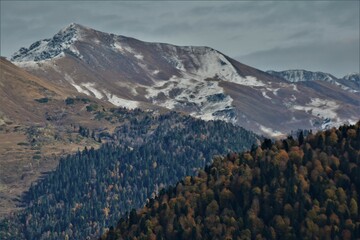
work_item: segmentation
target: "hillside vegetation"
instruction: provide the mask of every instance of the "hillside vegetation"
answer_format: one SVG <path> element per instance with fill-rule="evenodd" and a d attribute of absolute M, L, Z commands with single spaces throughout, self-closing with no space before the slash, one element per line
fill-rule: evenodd
<path fill-rule="evenodd" d="M 161 191 L 158 197 L 149 201 L 145 207 L 137 211 L 132 210 L 129 215 L 119 220 L 117 226 L 113 227 L 100 239 L 360 239 L 359 203 L 360 179 L 360 121 L 355 125 L 342 127 L 309 135 L 305 140 L 301 133 L 297 141 L 291 138 L 273 143 L 266 139 L 260 146 L 249 151 L 238 154 L 229 154 L 223 158 L 216 158 L 211 166 L 207 167 L 195 177 L 188 176 L 174 186 Z"/>
<path fill-rule="evenodd" d="M 198 169 L 210 164 L 214 155 L 226 154 L 232 150 L 238 151 L 250 148 L 258 138 L 252 133 L 234 125 L 220 121 L 213 121 L 207 122 L 173 112 L 161 115 L 138 110 L 130 111 L 123 109 L 113 109 L 109 112 L 98 111 L 96 119 L 106 119 L 114 124 L 119 124 L 112 134 L 105 132 L 95 133 L 84 127 L 80 127 L 79 132 L 85 137 L 92 137 L 99 141 L 106 142 L 99 150 L 87 149 L 62 159 L 55 171 L 49 173 L 41 180 L 30 188 L 24 199 L 27 204 L 24 210 L 0 222 L 0 239 L 84 239 L 88 236 L 98 236 L 103 233 L 106 226 L 116 224 L 118 219 L 133 208 L 143 207 L 147 199 L 154 195 L 159 189 L 175 183 L 187 175 L 196 175 Z"/>

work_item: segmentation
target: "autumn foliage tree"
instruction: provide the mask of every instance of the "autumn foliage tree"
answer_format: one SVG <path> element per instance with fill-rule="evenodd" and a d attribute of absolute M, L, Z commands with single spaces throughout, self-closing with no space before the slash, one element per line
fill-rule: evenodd
<path fill-rule="evenodd" d="M 123 219 L 115 229 L 117 239 L 147 239 L 149 230 L 156 239 L 360 239 L 359 195 L 360 181 L 360 122 L 355 125 L 347 125 L 310 135 L 306 137 L 302 136 L 299 140 L 289 138 L 283 141 L 272 142 L 266 139 L 259 147 L 253 147 L 251 151 L 235 154 L 229 154 L 223 158 L 216 158 L 211 166 L 206 167 L 197 177 L 186 178 L 175 186 L 163 191 L 143 208 L 137 212 L 136 223 L 133 217 Z M 145 230 L 139 224 L 149 220 L 153 225 Z M 101 239 L 109 239 L 109 234 L 104 234 Z M 162 226 L 167 223 L 170 227 L 157 227 L 160 222 Z"/>

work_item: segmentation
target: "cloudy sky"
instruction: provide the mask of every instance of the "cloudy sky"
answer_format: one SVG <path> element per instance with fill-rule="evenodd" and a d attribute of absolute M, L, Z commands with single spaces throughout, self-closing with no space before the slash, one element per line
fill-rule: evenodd
<path fill-rule="evenodd" d="M 22 46 L 28 47 L 34 42 L 41 39 L 51 37 L 63 27 L 73 22 L 106 32 L 133 37 L 146 41 L 165 42 L 180 45 L 210 46 L 244 63 L 263 70 L 303 69 L 328 72 L 338 77 L 350 72 L 359 72 L 359 48 L 360 42 L 359 37 L 360 5 L 359 1 L 317 1 L 313 2 L 303 1 L 260 1 L 256 2 L 238 1 L 198 1 L 194 2 L 186 1 L 140 1 L 132 2 L 108 1 L 104 2 L 90 1 L 1 1 L 1 55 L 8 57 Z"/>

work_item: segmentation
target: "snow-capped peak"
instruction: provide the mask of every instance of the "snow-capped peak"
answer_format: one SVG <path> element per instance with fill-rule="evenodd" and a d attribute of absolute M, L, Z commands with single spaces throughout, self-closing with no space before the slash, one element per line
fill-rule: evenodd
<path fill-rule="evenodd" d="M 66 27 L 62 29 L 50 39 L 45 39 L 38 41 L 34 43 L 28 48 L 23 47 L 18 51 L 11 56 L 11 61 L 16 62 L 23 62 L 34 61 L 36 62 L 44 60 L 53 58 L 60 55 L 68 50 L 74 54 L 77 55 L 76 49 L 71 49 L 71 45 L 78 39 L 78 34 L 81 28 L 85 28 L 77 23 L 72 23 Z"/>

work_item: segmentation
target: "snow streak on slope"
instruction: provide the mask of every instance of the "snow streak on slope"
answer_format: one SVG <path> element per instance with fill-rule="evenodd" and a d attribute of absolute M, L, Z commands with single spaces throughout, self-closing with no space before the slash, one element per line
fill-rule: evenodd
<path fill-rule="evenodd" d="M 113 47 L 114 50 L 118 51 L 123 54 L 129 53 L 139 60 L 143 60 L 144 56 L 140 53 L 137 53 L 136 50 L 131 48 L 132 47 L 126 46 L 125 47 L 125 43 L 122 43 L 118 41 L 115 41 L 112 47 Z"/>
<path fill-rule="evenodd" d="M 91 95 L 91 93 L 87 90 L 85 89 L 81 86 L 75 83 L 71 76 L 69 76 L 66 72 L 64 77 L 65 79 L 65 80 L 69 82 L 79 93 L 83 93 L 87 95 Z"/>
<path fill-rule="evenodd" d="M 268 99 L 271 100 L 272 98 L 268 96 L 265 90 L 263 90 L 262 93 L 263 97 Z"/>
<path fill-rule="evenodd" d="M 94 83 L 83 83 L 82 86 L 84 87 L 94 94 L 96 98 L 101 99 L 103 98 L 103 94 L 98 90 L 95 87 L 96 84 Z"/>

